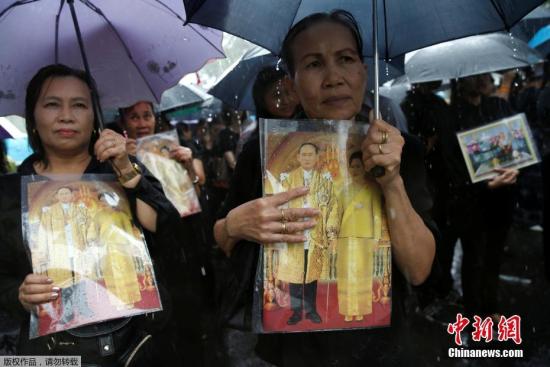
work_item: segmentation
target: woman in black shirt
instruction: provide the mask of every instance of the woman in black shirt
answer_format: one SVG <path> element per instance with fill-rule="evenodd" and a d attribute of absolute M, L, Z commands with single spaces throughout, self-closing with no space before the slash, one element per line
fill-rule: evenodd
<path fill-rule="evenodd" d="M 362 41 L 355 21 L 350 14 L 342 11 L 335 11 L 329 14 L 321 13 L 313 14 L 298 23 L 289 31 L 283 45 L 282 55 L 290 74 L 293 86 L 306 116 L 311 119 L 355 120 L 361 110 L 366 84 L 366 71 L 362 59 Z M 252 284 L 258 253 L 257 243 L 304 242 L 304 237 L 301 232 L 314 226 L 314 218 L 318 211 L 310 208 L 285 209 L 286 226 L 281 226 L 282 214 L 278 207 L 292 199 L 306 194 L 307 188 L 298 188 L 262 199 L 259 140 L 253 140 L 246 145 L 240 157 L 228 196 L 214 229 L 216 241 L 230 259 L 235 269 L 234 285 L 237 293 L 222 307 L 222 312 L 235 323 L 248 321 L 247 312 L 234 312 L 252 299 Z M 421 284 L 429 274 L 434 254 L 434 238 L 421 216 L 429 210 L 431 202 L 425 188 L 421 144 L 415 140 L 404 136 L 395 128 L 383 121 L 373 121 L 362 146 L 364 166 L 367 171 L 376 166 L 385 167 L 385 175 L 376 179 L 385 197 L 395 264 L 406 280 L 413 284 Z M 370 350 L 375 346 L 369 342 L 369 330 L 322 333 L 282 334 L 261 336 L 259 346 L 267 346 L 266 351 L 259 351 L 262 357 L 283 366 L 365 365 L 371 358 Z M 408 179 L 415 174 L 415 180 Z M 394 288 L 395 293 L 401 292 Z"/>

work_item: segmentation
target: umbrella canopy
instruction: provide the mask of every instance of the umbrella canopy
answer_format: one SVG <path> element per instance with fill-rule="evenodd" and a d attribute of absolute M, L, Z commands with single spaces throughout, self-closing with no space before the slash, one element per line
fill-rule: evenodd
<path fill-rule="evenodd" d="M 523 67 L 544 61 L 542 55 L 528 46 L 525 42 L 503 33 L 493 33 L 484 35 L 472 36 L 427 47 L 407 54 L 405 66 L 405 75 L 397 79 L 394 84 L 406 82 L 413 83 L 418 83 L 448 79 L 452 79 L 496 71 Z"/>
<path fill-rule="evenodd" d="M 493 32 L 505 29 L 509 29 L 525 15 L 543 2 L 543 0 L 524 0 L 520 1 L 500 0 L 406 0 L 377 0 L 378 37 L 380 58 L 390 59 L 407 52 L 434 44 L 475 34 Z M 365 46 L 366 56 L 373 56 L 372 43 L 373 38 L 372 15 L 372 2 L 364 0 L 184 0 L 187 12 L 187 21 L 219 29 L 246 39 L 275 53 L 279 53 L 283 39 L 293 24 L 310 14 L 339 8 L 350 11 L 360 23 Z"/>
<path fill-rule="evenodd" d="M 544 55 L 548 55 L 550 52 L 550 24 L 540 29 L 529 42 L 529 46 L 535 48 Z"/>
<path fill-rule="evenodd" d="M 184 85 L 179 84 L 164 92 L 162 95 L 161 103 L 158 109 L 162 112 L 186 106 L 201 103 L 205 101 L 200 95 Z"/>
<path fill-rule="evenodd" d="M 280 59 L 262 48 L 258 47 L 251 49 L 221 75 L 217 83 L 209 91 L 209 93 L 236 109 L 241 110 L 255 111 L 255 107 L 252 94 L 253 85 L 257 75 L 264 67 L 271 67 L 276 68 Z M 396 78 L 404 73 L 404 55 L 389 62 L 382 62 L 380 77 L 381 84 L 382 83 Z M 372 58 L 367 58 L 366 62 L 367 66 L 368 76 L 367 80 L 369 89 L 373 88 L 372 82 L 374 78 L 373 72 L 374 68 Z"/>
<path fill-rule="evenodd" d="M 74 4 L 91 73 L 97 83 L 102 106 L 115 107 L 130 105 L 138 100 L 150 100 L 159 102 L 163 91 L 176 84 L 183 75 L 198 69 L 209 59 L 223 57 L 221 32 L 193 25 L 183 27 L 184 9 L 180 0 L 147 1 L 120 0 L 76 0 Z M 76 37 L 74 24 L 66 1 L 52 0 L 18 1 L 2 1 L 0 8 L 0 115 L 24 114 L 24 103 L 25 87 L 32 76 L 43 66 L 54 63 L 62 63 L 75 68 L 83 69 L 82 55 Z"/>
<path fill-rule="evenodd" d="M 533 37 L 538 30 L 545 26 L 550 24 L 550 8 L 543 6 L 539 6 L 528 14 L 517 23 L 512 29 L 512 33 L 526 42 Z"/>
<path fill-rule="evenodd" d="M 19 129 L 17 127 L 13 122 L 8 119 L 4 117 L 0 117 L 0 139 L 12 138 L 16 139 L 23 138 L 27 136 L 28 135 Z"/>

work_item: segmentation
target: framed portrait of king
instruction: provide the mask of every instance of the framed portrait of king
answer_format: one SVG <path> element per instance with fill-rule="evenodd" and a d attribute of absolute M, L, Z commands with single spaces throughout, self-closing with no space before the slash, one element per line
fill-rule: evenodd
<path fill-rule="evenodd" d="M 391 320 L 391 244 L 381 192 L 377 183 L 364 169 L 360 147 L 367 125 L 344 121 L 262 120 L 260 125 L 264 195 L 272 195 L 303 186 L 310 187 L 307 195 L 292 200 L 280 209 L 311 207 L 319 209 L 316 226 L 304 232 L 306 242 L 267 244 L 263 246 L 257 274 L 258 294 L 256 298 L 256 329 L 262 332 L 290 332 L 366 328 L 388 326 Z"/>

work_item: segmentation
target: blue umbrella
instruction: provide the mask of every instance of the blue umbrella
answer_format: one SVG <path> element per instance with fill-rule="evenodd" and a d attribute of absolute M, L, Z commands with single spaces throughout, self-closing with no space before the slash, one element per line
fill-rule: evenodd
<path fill-rule="evenodd" d="M 50 63 L 63 63 L 76 68 L 86 69 L 97 81 L 99 94 L 103 106 L 108 107 L 128 106 L 138 100 L 151 100 L 159 102 L 163 91 L 178 83 L 183 75 L 197 70 L 211 58 L 224 57 L 221 46 L 222 33 L 199 26 L 183 26 L 185 14 L 183 5 L 180 0 L 146 1 L 122 0 L 42 0 L 26 1 L 4 0 L 0 6 L 0 109 L 0 115 L 24 114 L 24 97 L 26 84 L 39 68 Z"/>
<path fill-rule="evenodd" d="M 550 53 L 550 24 L 540 29 L 529 42 L 529 46 L 536 49 L 540 52 L 546 55 Z"/>

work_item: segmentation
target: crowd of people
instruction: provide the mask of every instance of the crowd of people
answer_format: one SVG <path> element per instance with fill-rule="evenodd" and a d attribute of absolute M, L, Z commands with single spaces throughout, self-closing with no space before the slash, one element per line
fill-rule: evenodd
<path fill-rule="evenodd" d="M 227 364 L 225 330 L 236 329 L 250 333 L 256 273 L 261 244 L 305 242 L 305 233 L 314 229 L 321 213 L 309 207 L 280 206 L 310 194 L 307 185 L 288 185 L 288 191 L 263 198 L 259 127 L 240 133 L 248 114 L 226 107 L 210 120 L 202 119 L 193 126 L 181 122 L 173 127 L 162 122 L 150 101 L 140 101 L 119 109 L 119 119 L 101 130 L 92 104 L 93 81 L 80 71 L 59 64 L 42 67 L 28 84 L 26 100 L 26 125 L 33 154 L 17 168 L 17 174 L 8 175 L 8 164 L 1 164 L 0 235 L 0 308 L 22 323 L 16 354 L 43 355 L 82 355 L 82 360 L 94 366 L 213 365 Z M 525 111 L 540 146 L 544 179 L 548 178 L 547 144 L 550 86 L 542 76 L 529 75 L 522 90 L 511 91 L 518 81 L 503 81 L 497 91 L 489 74 L 453 81 L 450 103 L 435 94 L 441 83 L 415 84 L 399 107 L 395 102 L 382 112 L 383 119 L 374 119 L 366 91 L 366 67 L 362 60 L 363 44 L 357 24 L 349 12 L 335 11 L 310 15 L 294 25 L 285 38 L 281 52 L 284 68 L 265 67 L 257 76 L 252 90 L 257 118 L 349 120 L 356 124 L 371 123 L 360 150 L 347 159 L 353 178 L 349 188 L 359 192 L 366 184 L 385 199 L 376 205 L 387 213 L 393 263 L 392 292 L 392 324 L 389 328 L 324 332 L 261 334 L 253 340 L 258 357 L 277 366 L 355 366 L 381 363 L 386 354 L 398 354 L 412 364 L 415 347 L 407 341 L 407 317 L 405 300 L 413 288 L 422 308 L 434 302 L 458 297 L 450 274 L 455 244 L 459 238 L 464 252 L 462 267 L 463 302 L 466 316 L 487 316 L 499 321 L 498 278 L 506 236 L 516 210 L 519 170 L 499 169 L 491 180 L 472 184 L 455 134 Z M 129 199 L 133 222 L 141 225 L 154 265 L 164 311 L 126 319 L 118 319 L 80 328 L 81 333 L 61 332 L 29 340 L 29 316 L 42 304 L 69 297 L 73 287 L 58 287 L 50 276 L 34 274 L 23 238 L 20 175 L 37 175 L 54 180 L 57 175 L 105 173 L 115 174 Z M 159 181 L 136 157 L 138 140 L 175 127 L 180 142 L 167 149 L 166 156 L 184 167 L 200 200 L 202 212 L 181 217 L 166 196 Z M 305 318 L 315 323 L 322 320 L 314 305 L 318 277 L 303 277 L 289 281 L 292 315 L 286 323 L 293 326 Z M 337 239 L 338 262 L 354 256 L 356 244 Z M 308 248 L 297 255 L 309 275 Z M 363 313 L 346 310 L 346 321 L 361 320 Z M 315 156 L 318 147 L 305 144 L 300 150 Z M 384 167 L 384 174 L 375 178 L 369 173 L 375 166 Z M 355 204 L 343 198 L 343 211 Z M 340 275 L 339 287 L 345 287 L 345 275 Z M 545 185 L 545 210 L 550 198 Z M 113 346 L 107 354 L 102 346 Z"/>

